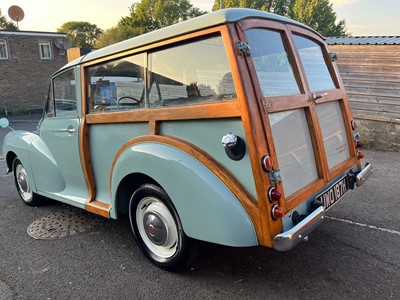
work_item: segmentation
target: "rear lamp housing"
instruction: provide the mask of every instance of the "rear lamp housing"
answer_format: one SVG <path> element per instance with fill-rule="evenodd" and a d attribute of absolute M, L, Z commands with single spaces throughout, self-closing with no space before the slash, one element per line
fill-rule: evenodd
<path fill-rule="evenodd" d="M 272 208 L 271 211 L 271 215 L 273 219 L 273 220 L 277 220 L 283 218 L 285 214 L 285 213 L 283 209 L 283 208 L 278 205 L 275 204 Z"/>
<path fill-rule="evenodd" d="M 279 201 L 281 197 L 281 192 L 280 194 L 279 190 L 274 187 L 271 187 L 268 191 L 268 197 L 270 201 L 270 202 L 275 203 L 273 202 L 277 202 Z"/>

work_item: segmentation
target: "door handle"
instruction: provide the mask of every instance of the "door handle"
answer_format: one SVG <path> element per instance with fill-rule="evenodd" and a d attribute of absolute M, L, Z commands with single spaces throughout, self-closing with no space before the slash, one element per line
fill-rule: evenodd
<path fill-rule="evenodd" d="M 71 124 L 66 130 L 67 133 L 73 135 L 73 134 L 76 135 L 77 131 Z"/>

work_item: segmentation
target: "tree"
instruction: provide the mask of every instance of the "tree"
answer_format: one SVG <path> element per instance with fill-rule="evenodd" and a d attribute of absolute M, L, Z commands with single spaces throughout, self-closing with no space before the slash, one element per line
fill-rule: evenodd
<path fill-rule="evenodd" d="M 70 39 L 74 47 L 93 48 L 103 31 L 95 25 L 88 22 L 83 22 L 71 21 L 63 24 L 61 27 L 57 29 L 57 32 L 61 32 L 66 33 L 68 39 Z"/>
<path fill-rule="evenodd" d="M 177 23 L 189 19 L 206 13 L 195 7 L 187 0 L 143 0 L 133 4 L 130 8 L 130 15 L 127 17 L 123 17 L 119 22 L 118 27 L 127 31 L 135 35 L 139 35 Z"/>
<path fill-rule="evenodd" d="M 102 48 L 109 45 L 125 40 L 136 35 L 135 34 L 132 30 L 129 30 L 121 26 L 115 26 L 105 31 L 99 38 L 95 46 L 97 48 Z"/>
<path fill-rule="evenodd" d="M 340 20 L 336 25 L 337 17 L 329 0 L 225 0 L 224 3 L 225 8 L 232 7 L 237 7 L 250 8 L 267 11 L 291 18 L 308 26 L 326 36 L 342 36 L 346 35 L 346 25 L 345 20 Z M 220 0 L 215 0 L 213 10 L 217 10 L 220 9 Z"/>
<path fill-rule="evenodd" d="M 346 36 L 346 25 L 345 20 L 340 20 L 336 25 L 335 23 L 337 18 L 335 13 L 329 0 L 296 0 L 292 11 L 293 15 L 291 17 L 296 20 L 314 29 L 320 33 L 325 36 Z"/>
<path fill-rule="evenodd" d="M 17 26 L 12 22 L 8 21 L 7 20 L 5 16 L 3 16 L 1 10 L 0 11 L 0 29 L 3 30 L 18 30 Z"/>
<path fill-rule="evenodd" d="M 275 13 L 283 16 L 287 15 L 289 11 L 293 5 L 294 0 L 224 0 L 224 8 L 230 8 L 234 7 L 249 8 Z M 213 11 L 221 9 L 221 0 L 215 0 L 213 7 Z"/>

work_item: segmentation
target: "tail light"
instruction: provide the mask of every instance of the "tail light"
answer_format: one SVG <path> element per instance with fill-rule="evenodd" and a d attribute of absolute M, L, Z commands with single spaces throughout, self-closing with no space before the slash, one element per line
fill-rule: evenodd
<path fill-rule="evenodd" d="M 355 143 L 356 148 L 359 149 L 357 148 L 362 148 L 363 146 L 363 145 L 362 141 L 358 140 L 356 140 Z"/>
<path fill-rule="evenodd" d="M 273 202 L 278 202 L 280 200 L 281 196 L 281 194 L 278 189 L 277 189 L 273 187 L 271 187 L 268 191 L 268 197 L 270 201 L 270 202 L 275 203 Z"/>
<path fill-rule="evenodd" d="M 365 155 L 364 154 L 362 151 L 357 151 L 357 158 L 358 160 L 363 159 Z"/>
<path fill-rule="evenodd" d="M 283 209 L 283 208 L 278 205 L 275 204 L 272 208 L 271 213 L 272 218 L 275 220 L 277 220 L 283 218 L 285 213 Z"/>
<path fill-rule="evenodd" d="M 268 172 L 272 171 L 273 166 L 272 163 L 272 158 L 269 156 L 267 155 L 263 157 L 262 162 L 262 166 L 264 170 Z"/>

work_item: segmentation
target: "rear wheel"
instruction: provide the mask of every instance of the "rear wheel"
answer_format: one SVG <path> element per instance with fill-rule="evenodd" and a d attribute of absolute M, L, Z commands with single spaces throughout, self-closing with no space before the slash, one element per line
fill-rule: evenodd
<path fill-rule="evenodd" d="M 156 185 L 150 184 L 145 184 L 135 191 L 131 198 L 129 210 L 130 221 L 132 229 L 135 235 L 139 246 L 146 257 L 159 267 L 171 271 L 175 271 L 188 266 L 195 258 L 197 254 L 197 242 L 185 235 L 178 215 L 171 201 L 165 191 Z"/>
<path fill-rule="evenodd" d="M 26 171 L 20 160 L 16 157 L 13 162 L 13 173 L 16 187 L 20 196 L 24 203 L 30 206 L 36 206 L 42 204 L 43 200 L 43 197 L 34 193 L 32 190 L 28 176 Z"/>

